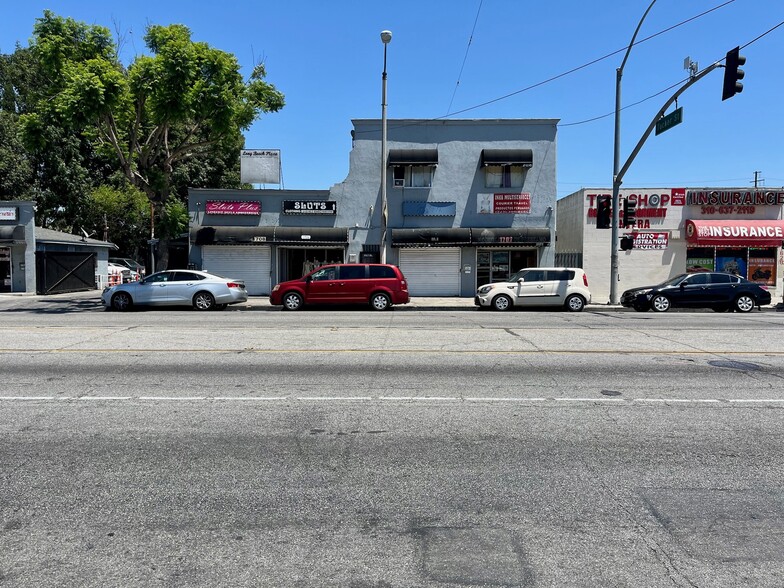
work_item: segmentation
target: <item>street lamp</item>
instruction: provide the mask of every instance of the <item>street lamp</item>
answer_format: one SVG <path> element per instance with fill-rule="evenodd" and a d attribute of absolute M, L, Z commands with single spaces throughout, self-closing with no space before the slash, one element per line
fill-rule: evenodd
<path fill-rule="evenodd" d="M 617 284 L 619 277 L 619 260 L 618 253 L 619 237 L 618 233 L 619 217 L 619 196 L 621 180 L 619 176 L 620 164 L 620 122 L 621 100 L 621 82 L 623 70 L 638 33 L 644 20 L 656 1 L 652 0 L 639 22 L 627 49 L 621 65 L 616 71 L 615 121 L 614 142 L 614 152 L 611 233 L 610 304 L 618 304 Z"/>
<path fill-rule="evenodd" d="M 381 226 L 380 249 L 380 263 L 386 263 L 387 221 L 388 216 L 387 207 L 387 120 L 386 116 L 387 98 L 387 73 L 386 69 L 387 57 L 387 46 L 392 38 L 392 34 L 390 30 L 385 30 L 380 33 L 382 42 L 384 46 L 384 57 L 382 77 L 382 124 L 381 167 Z"/>

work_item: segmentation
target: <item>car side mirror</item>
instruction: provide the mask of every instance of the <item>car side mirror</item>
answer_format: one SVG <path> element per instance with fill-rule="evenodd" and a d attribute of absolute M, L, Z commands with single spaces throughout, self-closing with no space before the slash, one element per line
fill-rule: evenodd
<path fill-rule="evenodd" d="M 520 284 L 521 284 L 525 281 L 524 278 L 518 278 L 517 283 Z"/>
<path fill-rule="evenodd" d="M 309 275 L 305 277 L 305 282 L 309 284 L 310 283 L 312 282 L 312 276 Z"/>

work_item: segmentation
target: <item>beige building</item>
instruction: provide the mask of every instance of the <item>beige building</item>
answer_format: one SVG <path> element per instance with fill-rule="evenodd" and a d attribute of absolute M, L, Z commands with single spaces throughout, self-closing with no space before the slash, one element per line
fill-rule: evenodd
<path fill-rule="evenodd" d="M 619 249 L 618 296 L 627 288 L 659 283 L 679 273 L 708 270 L 735 273 L 769 287 L 774 303 L 782 300 L 784 269 L 782 208 L 784 204 L 784 189 L 754 188 L 629 188 L 620 191 L 621 203 L 619 237 L 628 235 L 633 238 L 634 248 L 627 251 Z M 584 188 L 557 201 L 556 230 L 556 263 L 560 265 L 582 267 L 588 276 L 594 303 L 608 303 L 610 292 L 611 229 L 597 229 L 597 196 L 613 194 L 610 188 Z M 635 227 L 623 228 L 622 202 L 627 198 L 637 201 Z"/>

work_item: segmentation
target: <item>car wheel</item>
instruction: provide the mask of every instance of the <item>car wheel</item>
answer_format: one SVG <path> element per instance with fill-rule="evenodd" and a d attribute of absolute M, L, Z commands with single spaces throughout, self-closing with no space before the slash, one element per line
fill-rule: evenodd
<path fill-rule="evenodd" d="M 633 309 L 638 312 L 646 312 L 650 310 L 650 306 L 646 304 L 640 303 L 635 302 L 633 305 Z"/>
<path fill-rule="evenodd" d="M 754 309 L 755 303 L 755 299 L 751 295 L 745 294 L 741 294 L 735 301 L 734 306 L 737 311 L 745 313 L 749 312 Z"/>
<path fill-rule="evenodd" d="M 492 308 L 497 311 L 506 311 L 510 309 L 513 304 L 512 300 L 508 295 L 501 294 L 493 298 L 492 303 Z"/>
<path fill-rule="evenodd" d="M 377 293 L 371 296 L 370 303 L 373 310 L 381 311 L 388 310 L 391 306 L 391 302 L 389 296 L 383 293 Z"/>
<path fill-rule="evenodd" d="M 670 309 L 671 305 L 670 300 L 666 296 L 662 295 L 657 295 L 652 298 L 651 303 L 651 308 L 656 312 L 665 312 Z"/>
<path fill-rule="evenodd" d="M 303 300 L 302 296 L 294 292 L 288 292 L 283 298 L 283 305 L 284 309 L 292 311 L 301 309 L 303 305 Z"/>
<path fill-rule="evenodd" d="M 124 311 L 129 310 L 132 305 L 132 300 L 129 294 L 122 292 L 118 292 L 113 296 L 111 301 L 111 305 L 114 310 L 120 311 Z"/>
<path fill-rule="evenodd" d="M 193 299 L 193 306 L 196 310 L 203 311 L 214 309 L 216 305 L 214 297 L 208 292 L 198 292 Z"/>
<path fill-rule="evenodd" d="M 585 305 L 585 301 L 583 297 L 577 294 L 574 294 L 567 297 L 565 304 L 566 309 L 571 312 L 580 312 L 584 309 Z"/>

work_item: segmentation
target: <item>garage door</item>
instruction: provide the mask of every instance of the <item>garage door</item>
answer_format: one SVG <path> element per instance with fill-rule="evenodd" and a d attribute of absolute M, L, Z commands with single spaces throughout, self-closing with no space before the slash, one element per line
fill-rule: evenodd
<path fill-rule="evenodd" d="M 226 277 L 245 281 L 247 293 L 251 295 L 266 295 L 270 293 L 271 257 L 271 248 L 266 246 L 202 246 L 202 270 Z"/>
<path fill-rule="evenodd" d="M 432 248 L 430 249 L 400 249 L 399 267 L 408 281 L 410 296 L 460 296 L 460 248 Z"/>

